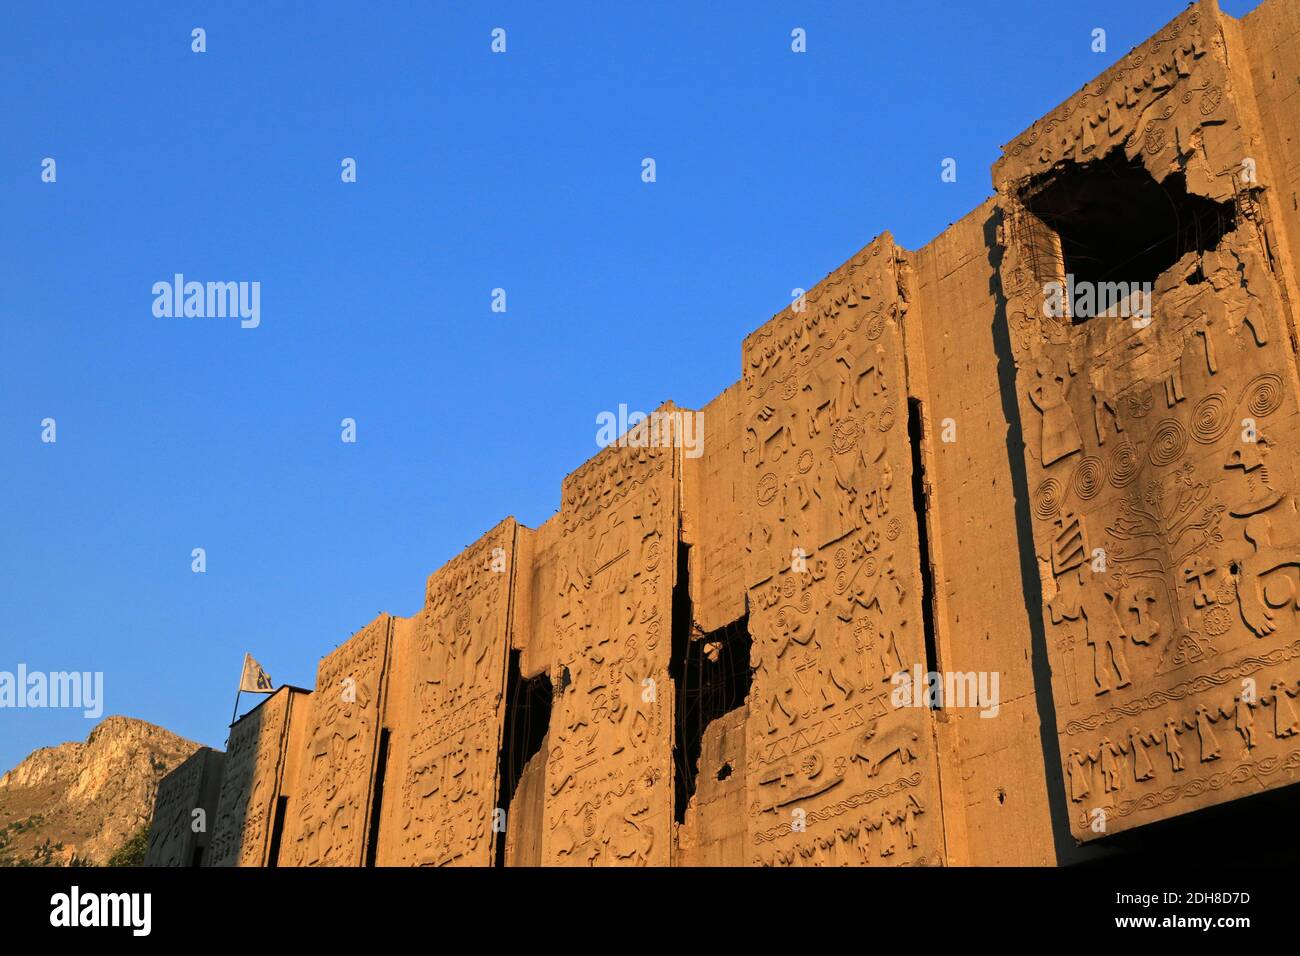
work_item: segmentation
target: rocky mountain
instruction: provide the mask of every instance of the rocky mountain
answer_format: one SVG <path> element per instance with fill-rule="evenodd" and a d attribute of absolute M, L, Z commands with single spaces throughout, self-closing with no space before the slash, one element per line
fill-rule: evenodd
<path fill-rule="evenodd" d="M 0 865 L 66 865 L 76 862 L 102 864 L 151 818 L 158 781 L 201 746 L 145 721 L 121 716 L 108 716 L 93 729 L 84 743 L 74 742 L 38 749 L 0 778 Z"/>

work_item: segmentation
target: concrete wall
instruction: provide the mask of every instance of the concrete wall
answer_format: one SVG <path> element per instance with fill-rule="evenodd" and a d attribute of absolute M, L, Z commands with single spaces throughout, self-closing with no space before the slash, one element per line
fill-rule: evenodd
<path fill-rule="evenodd" d="M 1294 782 L 1300 774 L 1300 533 L 1294 307 L 1300 219 L 1300 11 L 1291 0 L 1270 0 L 1239 22 L 1204 0 L 1011 141 L 992 170 L 996 196 L 913 253 L 880 236 L 743 341 L 740 380 L 703 408 L 703 455 L 688 454 L 671 422 L 692 411 L 664 405 L 665 431 L 636 430 L 563 480 L 561 511 L 536 530 L 506 520 L 430 578 L 422 611 L 407 619 L 383 615 L 322 661 L 312 698 L 274 699 L 235 727 L 225 792 L 217 842 L 221 862 L 267 863 L 275 799 L 288 797 L 282 865 L 1057 865 L 1108 852 L 1119 834 Z M 1151 281 L 1152 319 L 1045 313 L 1051 282 L 1090 278 Z M 548 726 L 525 732 L 544 705 L 526 687 L 550 687 Z M 1110 264 L 1104 258 L 1154 228 L 1153 242 Z M 534 747 L 503 772 L 502 749 Z M 928 698 L 932 671 L 948 694 Z"/>

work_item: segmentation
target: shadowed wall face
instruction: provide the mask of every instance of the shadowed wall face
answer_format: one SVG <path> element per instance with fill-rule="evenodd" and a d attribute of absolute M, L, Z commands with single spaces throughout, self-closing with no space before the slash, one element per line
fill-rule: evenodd
<path fill-rule="evenodd" d="M 1297 392 L 1283 265 L 1271 236 L 1278 211 L 1271 168 L 1245 72 L 1229 70 L 1232 24 L 1203 2 L 1017 139 L 994 170 L 1003 219 L 1000 278 L 1007 295 L 1044 616 L 1072 834 L 1084 841 L 1289 783 L 1300 777 L 1297 594 L 1300 536 L 1295 500 Z M 1131 289 L 1149 281 L 1142 300 L 1102 294 L 1101 281 Z M 1060 289 L 1071 287 L 1063 311 L 1050 308 Z M 1081 201 L 1089 195 L 1108 197 L 1105 206 Z"/>
<path fill-rule="evenodd" d="M 149 837 L 144 866 L 189 867 L 205 865 L 210 844 L 211 822 L 215 815 L 218 794 L 226 754 L 205 747 L 198 750 L 160 782 Z"/>
<path fill-rule="evenodd" d="M 294 687 L 282 687 L 239 720 L 231 729 L 212 835 L 212 846 L 208 866 L 278 866 L 278 837 L 282 837 L 289 807 L 289 796 L 297 790 L 297 771 L 307 750 L 303 736 L 311 706 L 311 693 Z"/>

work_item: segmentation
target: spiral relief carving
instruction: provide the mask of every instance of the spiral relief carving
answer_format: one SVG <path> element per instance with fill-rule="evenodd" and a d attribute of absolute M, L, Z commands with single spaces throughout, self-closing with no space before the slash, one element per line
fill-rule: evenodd
<path fill-rule="evenodd" d="M 1089 456 L 1080 461 L 1071 479 L 1072 487 L 1078 498 L 1082 500 L 1091 500 L 1099 493 L 1105 482 L 1105 466 L 1101 459 L 1094 456 Z"/>
<path fill-rule="evenodd" d="M 1131 441 L 1124 441 L 1111 451 L 1108 472 L 1108 480 L 1113 487 L 1120 488 L 1125 487 L 1135 479 L 1140 468 L 1140 459 L 1138 449 Z"/>
<path fill-rule="evenodd" d="M 1148 457 L 1152 464 L 1158 467 L 1163 467 L 1173 463 L 1183 456 L 1188 441 L 1186 430 L 1176 419 L 1166 418 L 1157 425 L 1154 431 Z"/>
<path fill-rule="evenodd" d="M 795 623 L 794 614 L 807 614 L 811 608 L 812 604 L 811 594 L 805 590 L 798 604 L 786 604 L 778 608 L 775 619 L 778 626 L 784 628 L 790 627 Z"/>
<path fill-rule="evenodd" d="M 1226 430 L 1230 422 L 1228 405 L 1225 394 L 1220 391 L 1206 396 L 1197 403 L 1192 413 L 1191 430 L 1193 439 L 1202 444 L 1210 444 L 1218 440 Z"/>
<path fill-rule="evenodd" d="M 1033 507 L 1036 516 L 1043 520 L 1050 520 L 1058 514 L 1063 496 L 1063 489 L 1060 481 L 1054 477 L 1048 477 L 1041 482 L 1035 491 L 1033 497 Z"/>
<path fill-rule="evenodd" d="M 1281 406 L 1283 398 L 1283 382 L 1281 376 L 1271 372 L 1258 375 L 1248 383 L 1244 394 L 1247 409 L 1253 417 L 1264 417 L 1275 411 Z"/>

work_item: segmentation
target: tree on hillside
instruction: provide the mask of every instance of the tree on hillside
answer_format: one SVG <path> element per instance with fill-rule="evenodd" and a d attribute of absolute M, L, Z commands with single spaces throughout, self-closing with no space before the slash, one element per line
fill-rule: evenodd
<path fill-rule="evenodd" d="M 108 866 L 113 867 L 143 867 L 148 844 L 149 825 L 147 824 L 137 830 L 109 859 Z"/>

